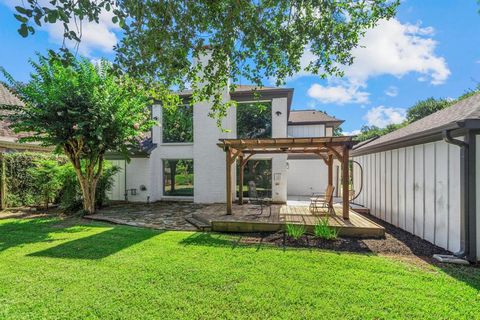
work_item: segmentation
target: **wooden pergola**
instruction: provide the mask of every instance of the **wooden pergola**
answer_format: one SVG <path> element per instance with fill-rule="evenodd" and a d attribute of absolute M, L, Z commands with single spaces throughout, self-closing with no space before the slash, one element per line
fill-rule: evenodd
<path fill-rule="evenodd" d="M 316 154 L 324 161 L 328 168 L 328 185 L 333 187 L 333 161 L 336 157 L 340 162 L 342 167 L 342 188 L 343 210 L 343 219 L 349 219 L 349 150 L 353 147 L 354 143 L 351 136 L 340 136 L 338 137 L 298 138 L 275 138 L 253 139 L 221 139 L 217 145 L 225 151 L 226 155 L 226 168 L 227 214 L 231 214 L 233 197 L 232 188 L 232 166 L 238 158 L 240 166 L 239 182 L 240 190 L 243 191 L 244 168 L 248 160 L 255 154 Z M 243 192 L 239 192 L 239 204 L 243 204 Z"/>

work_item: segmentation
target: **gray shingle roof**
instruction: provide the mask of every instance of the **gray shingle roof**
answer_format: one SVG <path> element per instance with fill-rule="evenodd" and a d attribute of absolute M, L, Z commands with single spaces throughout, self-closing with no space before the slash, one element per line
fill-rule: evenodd
<path fill-rule="evenodd" d="M 22 106 L 24 105 L 22 101 L 5 87 L 1 82 L 0 84 L 0 105 L 17 105 Z"/>
<path fill-rule="evenodd" d="M 335 123 L 338 125 L 344 121 L 328 115 L 326 113 L 316 110 L 291 110 L 289 117 L 288 124 L 306 124 L 329 123 Z"/>
<path fill-rule="evenodd" d="M 458 123 L 467 120 L 480 120 L 480 93 L 479 93 L 460 101 L 451 106 L 427 116 L 404 127 L 378 138 L 367 144 L 355 149 L 355 152 L 364 152 L 368 150 L 384 146 L 391 145 L 393 146 L 397 143 L 425 135 L 439 133 L 445 129 L 452 129 L 458 127 Z"/>
<path fill-rule="evenodd" d="M 0 82 L 0 105 L 12 105 L 23 106 L 24 104 L 20 99 L 11 92 Z M 9 122 L 4 120 L 0 120 L 0 140 L 2 141 L 17 142 L 18 138 L 26 136 L 26 134 L 19 134 L 15 133 L 11 130 L 9 126 Z"/>

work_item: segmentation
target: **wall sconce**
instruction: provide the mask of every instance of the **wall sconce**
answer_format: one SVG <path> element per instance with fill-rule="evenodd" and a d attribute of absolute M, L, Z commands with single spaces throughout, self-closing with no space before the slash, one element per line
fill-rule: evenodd
<path fill-rule="evenodd" d="M 281 111 L 277 111 L 274 113 L 278 116 L 279 116 L 283 113 Z"/>

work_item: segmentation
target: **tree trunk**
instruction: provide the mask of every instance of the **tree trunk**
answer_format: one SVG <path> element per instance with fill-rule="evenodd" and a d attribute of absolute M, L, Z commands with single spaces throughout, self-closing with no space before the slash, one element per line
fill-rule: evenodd
<path fill-rule="evenodd" d="M 170 166 L 170 172 L 171 192 L 173 192 L 175 191 L 176 177 L 175 179 L 176 173 L 176 171 L 177 161 L 171 161 L 169 162 Z"/>
<path fill-rule="evenodd" d="M 102 151 L 96 154 L 90 154 L 84 157 L 84 170 L 82 170 L 82 160 L 81 151 L 84 145 L 82 139 L 79 140 L 71 141 L 64 146 L 64 151 L 68 156 L 75 170 L 77 178 L 81 188 L 83 199 L 83 207 L 84 213 L 89 214 L 95 213 L 96 202 L 95 199 L 97 183 L 103 171 L 104 151 Z"/>

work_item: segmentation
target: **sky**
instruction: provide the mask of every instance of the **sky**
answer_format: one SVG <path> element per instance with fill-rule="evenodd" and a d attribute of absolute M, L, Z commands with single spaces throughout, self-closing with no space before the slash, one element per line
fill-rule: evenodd
<path fill-rule="evenodd" d="M 380 22 L 361 39 L 360 46 L 353 51 L 355 58 L 354 64 L 344 69 L 345 77 L 322 80 L 317 76 L 302 72 L 287 80 L 286 87 L 295 88 L 292 109 L 318 109 L 345 121 L 342 127 L 346 134 L 356 134 L 363 125 L 372 125 L 383 127 L 391 123 L 401 123 L 405 118 L 406 109 L 418 101 L 429 97 L 453 99 L 480 84 L 480 6 L 476 0 L 403 0 L 394 19 Z M 35 35 L 24 39 L 17 32 L 18 24 L 13 15 L 13 8 L 22 0 L 0 0 L 0 64 L 18 80 L 27 81 L 31 68 L 27 61 L 37 53 L 44 53 L 49 49 L 57 49 L 61 44 L 62 29 L 52 24 L 37 31 Z M 119 37 L 119 28 L 111 22 L 111 17 L 105 14 L 98 24 L 85 25 L 79 53 L 91 59 L 106 58 L 111 60 L 114 56 L 113 47 Z M 302 58 L 303 65 L 308 65 L 310 56 L 307 51 Z M 267 78 L 265 84 L 270 84 Z"/>

